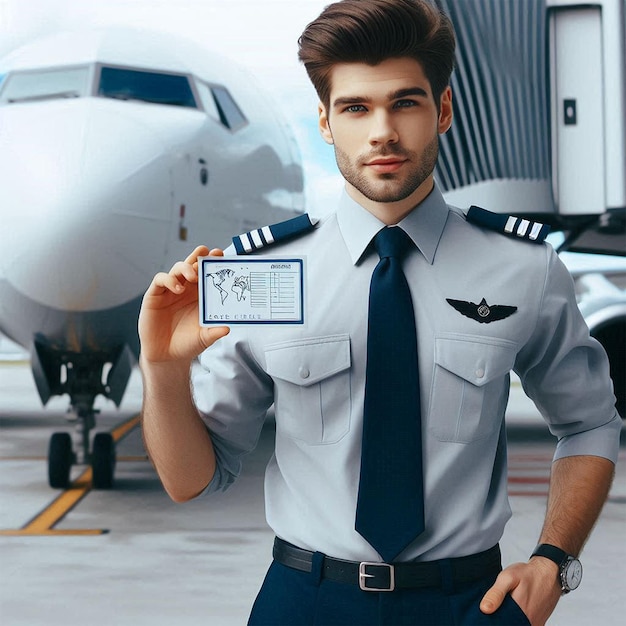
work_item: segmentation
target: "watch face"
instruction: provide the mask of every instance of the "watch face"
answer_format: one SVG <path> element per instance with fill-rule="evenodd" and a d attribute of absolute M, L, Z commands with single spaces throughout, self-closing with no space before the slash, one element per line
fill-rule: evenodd
<path fill-rule="evenodd" d="M 582 578 L 582 565 L 578 559 L 570 559 L 565 565 L 563 571 L 563 583 L 567 590 L 574 590 L 579 586 Z"/>

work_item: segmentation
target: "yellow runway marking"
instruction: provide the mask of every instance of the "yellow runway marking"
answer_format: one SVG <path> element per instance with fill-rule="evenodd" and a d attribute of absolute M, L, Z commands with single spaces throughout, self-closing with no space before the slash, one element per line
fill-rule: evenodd
<path fill-rule="evenodd" d="M 0 536 L 13 535 L 45 535 L 72 534 L 83 534 L 98 535 L 107 531 L 101 529 L 70 531 L 60 531 L 54 530 L 54 526 L 85 497 L 92 487 L 92 468 L 87 468 L 71 485 L 68 489 L 63 492 L 39 514 L 19 530 L 6 530 L 0 531 Z"/>
<path fill-rule="evenodd" d="M 136 415 L 125 422 L 116 427 L 112 432 L 113 439 L 116 443 L 122 439 L 139 424 L 140 420 L 140 416 Z"/>
<path fill-rule="evenodd" d="M 40 513 L 20 529 L 12 530 L 0 530 L 0 536 L 22 536 L 97 535 L 106 534 L 108 530 L 100 529 L 81 529 L 55 530 L 54 526 L 60 522 L 92 489 L 92 470 L 89 466 L 71 485 L 54 500 Z M 111 433 L 113 438 L 116 443 L 126 436 L 139 424 L 141 416 L 137 415 L 116 427 Z M 134 459 L 138 457 L 128 457 Z"/>

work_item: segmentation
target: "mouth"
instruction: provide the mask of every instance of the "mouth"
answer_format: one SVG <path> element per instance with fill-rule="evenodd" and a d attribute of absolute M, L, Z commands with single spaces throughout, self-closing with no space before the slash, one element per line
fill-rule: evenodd
<path fill-rule="evenodd" d="M 378 173 L 384 174 L 397 172 L 408 159 L 397 157 L 388 157 L 384 158 L 380 157 L 372 160 L 365 163 L 365 166 L 373 170 Z"/>

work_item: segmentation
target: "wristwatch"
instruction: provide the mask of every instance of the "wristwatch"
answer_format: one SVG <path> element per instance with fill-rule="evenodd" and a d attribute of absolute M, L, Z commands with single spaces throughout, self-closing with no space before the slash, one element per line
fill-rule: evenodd
<path fill-rule="evenodd" d="M 561 549 L 553 545 L 547 544 L 539 544 L 535 549 L 532 556 L 541 556 L 550 559 L 559 566 L 559 579 L 561 586 L 562 594 L 566 594 L 575 589 L 579 586 L 582 578 L 582 563 L 575 557 L 568 554 Z"/>

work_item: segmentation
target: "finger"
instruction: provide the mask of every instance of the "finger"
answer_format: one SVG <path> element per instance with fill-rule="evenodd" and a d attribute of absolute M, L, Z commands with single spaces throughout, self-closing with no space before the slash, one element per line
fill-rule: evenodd
<path fill-rule="evenodd" d="M 480 605 L 480 610 L 486 614 L 492 614 L 501 606 L 505 598 L 508 594 L 515 586 L 512 579 L 505 570 L 499 575 L 494 584 L 485 594 L 482 599 Z"/>
<path fill-rule="evenodd" d="M 197 274 L 192 267 L 184 263 L 180 262 L 174 265 L 169 273 L 161 272 L 156 274 L 148 291 L 150 295 L 158 295 L 168 291 L 175 293 L 182 293 L 185 289 L 187 282 L 197 282 Z"/>
<path fill-rule="evenodd" d="M 210 252 L 206 246 L 200 246 L 194 250 L 194 251 L 186 260 L 186 262 L 191 263 L 194 269 L 197 273 L 198 265 L 198 258 L 204 256 L 213 256 L 224 256 L 223 250 L 216 248 L 210 250 Z"/>
<path fill-rule="evenodd" d="M 206 246 L 202 245 L 195 248 L 193 252 L 185 259 L 185 262 L 191 265 L 197 261 L 198 257 L 207 256 L 209 252 L 209 250 Z"/>
<path fill-rule="evenodd" d="M 161 294 L 167 291 L 175 291 L 177 285 L 180 286 L 180 281 L 169 273 L 164 272 L 160 272 L 155 275 L 149 288 L 147 291 L 148 294 Z"/>
<path fill-rule="evenodd" d="M 170 270 L 169 275 L 177 279 L 178 282 L 183 288 L 187 282 L 192 283 L 197 283 L 198 279 L 197 264 L 191 264 L 187 261 L 180 261 L 174 264 Z"/>

